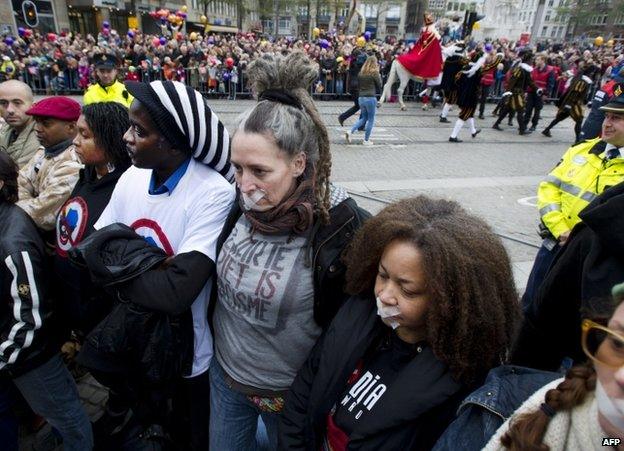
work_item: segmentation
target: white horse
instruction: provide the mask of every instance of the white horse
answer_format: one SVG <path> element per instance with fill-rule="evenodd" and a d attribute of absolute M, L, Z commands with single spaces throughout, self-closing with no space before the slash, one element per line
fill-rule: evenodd
<path fill-rule="evenodd" d="M 399 85 L 397 92 L 400 108 L 403 112 L 407 108 L 403 100 L 403 94 L 410 80 L 425 84 L 425 90 L 419 94 L 422 95 L 430 87 L 435 86 L 440 84 L 442 75 L 442 70 L 436 79 L 427 80 L 423 81 L 423 79 L 415 76 L 410 72 L 395 58 L 392 63 L 390 72 L 386 83 L 383 88 L 382 94 L 377 104 L 380 105 L 388 100 L 391 95 L 391 89 L 396 81 L 397 75 L 399 79 Z M 443 55 L 443 59 L 457 51 L 463 50 L 463 48 L 454 44 L 447 47 L 443 47 L 442 51 Z"/>

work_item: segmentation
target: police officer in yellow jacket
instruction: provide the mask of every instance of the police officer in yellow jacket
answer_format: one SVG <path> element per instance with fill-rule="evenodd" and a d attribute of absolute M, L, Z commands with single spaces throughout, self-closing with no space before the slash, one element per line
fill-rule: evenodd
<path fill-rule="evenodd" d="M 118 73 L 117 64 L 117 58 L 113 55 L 104 53 L 94 54 L 93 60 L 95 67 L 96 83 L 89 86 L 85 92 L 83 101 L 84 105 L 101 102 L 110 102 L 112 101 L 120 103 L 128 109 L 133 99 L 126 89 L 123 83 L 117 80 Z"/>
<path fill-rule="evenodd" d="M 557 252 L 566 242 L 573 227 L 580 222 L 579 213 L 595 198 L 608 188 L 624 181 L 624 158 L 620 150 L 624 150 L 624 94 L 622 94 L 600 109 L 606 113 L 602 126 L 602 137 L 584 141 L 569 148 L 559 163 L 540 184 L 538 190 L 538 206 L 541 218 L 541 235 L 544 239 L 533 266 L 522 301 L 525 308 L 531 303 Z"/>

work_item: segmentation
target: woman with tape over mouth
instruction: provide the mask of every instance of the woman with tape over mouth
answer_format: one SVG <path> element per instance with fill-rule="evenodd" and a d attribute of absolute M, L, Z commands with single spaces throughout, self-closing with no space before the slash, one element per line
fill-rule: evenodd
<path fill-rule="evenodd" d="M 574 366 L 567 371 L 564 378 L 557 379 L 539 389 L 518 408 L 497 431 L 486 446 L 484 451 L 523 450 L 582 451 L 606 449 L 624 450 L 624 282 L 612 288 L 612 299 L 596 298 L 583 312 L 581 346 L 588 361 Z"/>
<path fill-rule="evenodd" d="M 465 395 L 481 384 L 490 369 L 504 362 L 515 332 L 519 313 L 518 300 L 508 256 L 501 242 L 485 222 L 467 213 L 455 202 L 418 196 L 391 204 L 370 220 L 358 231 L 345 258 L 347 266 L 347 290 L 352 296 L 340 310 L 327 330 L 318 341 L 295 379 L 287 396 L 280 424 L 280 448 L 292 450 L 429 450 L 454 417 L 457 407 Z"/>
<path fill-rule="evenodd" d="M 309 88 L 318 75 L 318 66 L 300 51 L 286 56 L 263 55 L 250 64 L 246 74 L 259 102 L 241 115 L 232 139 L 232 164 L 235 170 L 238 199 L 230 213 L 218 242 L 217 281 L 213 290 L 215 353 L 210 369 L 211 390 L 210 449 L 223 451 L 257 449 L 265 434 L 256 435 L 259 416 L 264 424 L 270 450 L 277 448 L 277 424 L 283 405 L 283 397 L 317 339 L 348 295 L 343 291 L 345 268 L 340 256 L 359 226 L 369 215 L 358 207 L 344 189 L 329 184 L 331 160 L 327 131 L 309 94 Z"/>

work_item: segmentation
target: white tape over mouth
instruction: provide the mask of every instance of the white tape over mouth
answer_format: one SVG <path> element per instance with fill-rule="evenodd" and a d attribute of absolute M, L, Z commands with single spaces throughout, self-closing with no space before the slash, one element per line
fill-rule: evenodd
<path fill-rule="evenodd" d="M 378 310 L 377 313 L 386 324 L 395 329 L 400 325 L 398 321 L 394 318 L 401 314 L 400 309 L 396 306 L 385 306 L 377 295 L 376 302 Z"/>
<path fill-rule="evenodd" d="M 260 200 L 266 197 L 266 192 L 262 190 L 255 190 L 249 195 L 245 193 L 241 193 L 244 207 L 246 210 L 263 211 L 269 210 L 271 208 L 271 205 L 264 205 L 264 206 L 257 204 Z"/>

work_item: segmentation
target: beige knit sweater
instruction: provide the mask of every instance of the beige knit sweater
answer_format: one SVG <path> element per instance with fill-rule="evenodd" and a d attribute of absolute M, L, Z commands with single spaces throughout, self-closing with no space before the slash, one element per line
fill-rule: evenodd
<path fill-rule="evenodd" d="M 579 451 L 606 450 L 602 445 L 602 439 L 606 437 L 598 422 L 598 415 L 597 404 L 594 391 L 586 397 L 584 403 L 569 411 L 559 412 L 551 419 L 544 438 L 544 444 L 548 445 L 551 451 Z M 501 451 L 505 450 L 500 441 L 501 436 L 509 429 L 509 421 L 519 414 L 533 412 L 539 409 L 544 400 L 547 391 L 554 388 L 565 379 L 562 378 L 554 381 L 543 387 L 535 393 L 501 426 L 490 440 L 484 449 L 486 451 Z"/>

